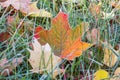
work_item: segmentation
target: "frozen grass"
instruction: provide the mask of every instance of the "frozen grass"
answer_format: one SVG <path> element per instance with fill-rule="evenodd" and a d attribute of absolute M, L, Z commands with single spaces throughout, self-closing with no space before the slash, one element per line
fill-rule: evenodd
<path fill-rule="evenodd" d="M 27 49 L 28 48 L 30 43 L 31 43 L 32 37 L 34 35 L 29 36 L 29 34 L 33 34 L 35 26 L 40 25 L 47 29 L 50 28 L 50 19 L 46 18 L 32 18 L 24 17 L 23 20 L 35 21 L 34 22 L 33 26 L 29 26 L 25 27 L 24 32 L 25 33 L 20 34 L 19 32 L 19 28 L 15 28 L 13 25 L 12 27 L 14 27 L 12 30 L 13 34 L 11 38 L 10 38 L 6 41 L 0 43 L 0 58 L 4 58 L 3 57 L 5 54 L 9 60 L 12 58 L 14 58 L 23 55 L 25 56 L 24 59 L 23 63 L 20 65 L 14 70 L 13 71 L 13 75 L 8 76 L 6 77 L 0 76 L 0 80 L 40 80 L 44 80 L 45 78 L 49 80 L 51 79 L 50 75 L 49 74 L 51 73 L 41 75 L 39 74 L 34 74 L 29 71 L 31 68 L 31 67 L 27 60 L 29 57 L 29 53 Z M 89 2 L 90 1 L 84 0 L 84 4 L 83 4 L 79 6 L 75 3 L 65 3 L 61 0 L 39 0 L 38 3 L 38 7 L 42 9 L 44 8 L 53 14 L 53 16 L 56 16 L 59 11 L 61 10 L 65 12 L 69 15 L 69 20 L 71 27 L 74 27 L 82 22 L 82 21 L 91 23 L 90 24 L 89 28 L 98 27 L 100 28 L 100 31 L 101 39 L 104 40 L 108 41 L 113 46 L 119 43 L 120 43 L 120 23 L 116 23 L 115 21 L 113 25 L 115 29 L 114 33 L 111 32 L 111 30 L 109 22 L 111 20 L 107 19 L 107 20 L 100 19 L 99 18 L 97 22 L 91 14 L 88 8 Z M 88 80 L 93 77 L 93 73 L 97 70 L 101 68 L 106 70 L 112 74 L 110 75 L 112 75 L 114 71 L 119 65 L 119 60 L 118 62 L 114 67 L 110 68 L 104 65 L 103 62 L 103 58 L 104 54 L 102 50 L 97 47 L 93 47 L 83 53 L 83 55 L 78 58 L 74 59 L 73 61 L 69 61 L 63 60 L 61 67 L 65 68 L 65 75 L 62 74 L 57 76 L 57 79 L 66 80 L 71 80 L 75 79 Z M 1 10 L 0 15 L 3 15 L 0 18 L 0 32 L 4 32 L 5 31 L 7 26 L 6 27 L 5 21 L 6 23 L 6 19 L 5 17 L 10 14 L 5 12 L 7 11 L 2 11 Z M 103 10 L 107 12 L 111 10 L 111 7 L 103 0 Z M 120 11 L 117 11 L 115 14 L 120 16 Z M 32 28 L 33 30 L 30 32 L 28 31 L 28 27 Z M 20 16 L 22 16 L 18 13 L 15 14 L 17 14 Z M 85 41 L 85 40 L 83 36 L 83 41 Z M 7 45 L 5 44 L 7 41 Z M 83 78 L 81 78 L 82 77 L 83 75 Z"/>

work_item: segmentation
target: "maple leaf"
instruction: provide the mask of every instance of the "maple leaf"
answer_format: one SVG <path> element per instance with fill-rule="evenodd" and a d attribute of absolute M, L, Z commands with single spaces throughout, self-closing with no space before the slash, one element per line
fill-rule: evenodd
<path fill-rule="evenodd" d="M 59 63 L 61 62 L 61 58 L 57 56 L 54 55 L 54 53 L 52 53 L 51 48 L 49 45 L 50 44 L 46 44 L 42 46 L 41 45 L 37 40 L 38 39 L 33 39 L 33 44 L 32 42 L 33 48 L 33 50 L 28 49 L 30 53 L 30 57 L 28 61 L 29 61 L 33 69 L 31 71 L 35 73 L 42 73 L 46 71 L 49 73 L 49 72 L 53 71 L 53 77 L 54 79 L 56 75 L 57 76 L 59 73 L 63 72 L 63 70 L 59 68 L 58 67 Z"/>
<path fill-rule="evenodd" d="M 43 9 L 38 9 L 37 6 L 37 1 L 35 2 L 31 2 L 31 0 L 8 0 L 4 2 L 0 2 L 0 3 L 2 6 L 3 7 L 9 7 L 11 5 L 14 9 L 19 10 L 23 13 L 23 14 L 28 15 L 32 17 L 51 17 L 52 15 L 48 12 Z"/>
<path fill-rule="evenodd" d="M 75 57 L 79 57 L 82 53 L 84 51 L 90 47 L 91 45 L 91 44 L 84 42 L 81 41 L 81 37 L 83 34 L 84 26 L 81 25 L 81 24 L 75 28 L 73 29 L 71 29 L 71 28 L 68 21 L 68 15 L 63 12 L 59 12 L 57 16 L 56 17 L 52 19 L 51 29 L 50 30 L 46 30 L 41 27 L 40 26 L 36 28 L 35 32 L 35 36 L 34 37 L 38 38 L 39 42 L 42 44 L 49 43 L 54 49 L 55 54 L 61 56 L 61 58 L 65 58 L 69 60 L 73 60 Z M 86 27 L 89 24 L 84 23 Z"/>
<path fill-rule="evenodd" d="M 0 74 L 4 76 L 10 75 L 10 74 L 13 70 L 14 69 L 20 64 L 22 63 L 23 59 L 23 57 L 19 57 L 21 58 L 17 58 L 13 59 L 10 63 L 6 58 L 0 60 L 0 68 L 3 70 L 0 70 Z"/>

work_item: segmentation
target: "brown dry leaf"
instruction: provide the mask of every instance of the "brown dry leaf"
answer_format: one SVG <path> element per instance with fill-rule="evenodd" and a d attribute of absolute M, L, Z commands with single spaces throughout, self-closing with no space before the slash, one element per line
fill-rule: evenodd
<path fill-rule="evenodd" d="M 115 70 L 114 74 L 110 80 L 120 80 L 120 67 L 119 67 Z M 118 49 L 117 52 L 120 53 L 120 49 Z"/>
<path fill-rule="evenodd" d="M 110 5 L 115 8 L 118 9 L 120 9 L 120 1 L 118 0 L 113 0 L 115 1 L 110 1 Z"/>
<path fill-rule="evenodd" d="M 115 70 L 114 74 L 116 75 L 120 74 L 120 67 L 119 67 Z"/>
<path fill-rule="evenodd" d="M 4 32 L 0 33 L 0 42 L 2 42 L 8 39 L 9 37 L 10 39 L 11 34 L 10 36 L 9 32 Z"/>
<path fill-rule="evenodd" d="M 89 9 L 91 13 L 96 19 L 100 16 L 103 18 L 101 19 L 107 19 L 114 18 L 115 14 L 115 10 L 116 11 L 114 8 L 111 12 L 107 13 L 101 10 L 101 8 L 102 2 L 97 3 L 99 4 L 92 3 L 90 4 Z M 120 4 L 120 3 L 119 2 L 119 4 Z"/>
<path fill-rule="evenodd" d="M 109 80 L 120 80 L 120 75 L 119 77 L 120 73 L 120 67 L 118 67 L 115 71 L 113 77 Z"/>
<path fill-rule="evenodd" d="M 30 57 L 29 60 L 28 60 L 31 65 L 33 69 L 31 71 L 34 73 L 40 73 L 41 74 L 45 72 L 46 70 L 48 73 L 53 71 L 53 78 L 55 78 L 58 74 L 63 72 L 63 70 L 58 67 L 60 62 L 61 62 L 61 58 L 57 56 L 54 55 L 54 53 L 52 53 L 51 48 L 49 45 L 50 44 L 46 44 L 42 46 L 41 45 L 37 40 L 37 39 L 34 38 L 33 41 L 32 45 L 33 43 L 33 50 L 28 49 L 30 53 Z"/>
<path fill-rule="evenodd" d="M 15 26 L 13 27 L 18 27 L 18 26 L 21 21 L 20 17 L 17 15 L 13 16 L 8 16 L 6 17 L 7 21 L 6 22 L 8 26 L 12 27 Z"/>
<path fill-rule="evenodd" d="M 113 67 L 117 61 L 118 59 L 118 57 L 114 54 L 112 50 L 107 47 L 107 46 L 112 47 L 111 45 L 106 42 L 103 44 L 107 44 L 108 45 L 103 48 L 104 54 L 104 62 L 103 63 L 108 66 L 111 67 Z"/>
<path fill-rule="evenodd" d="M 0 2 L 0 5 L 2 5 L 2 7 L 7 7 L 11 6 L 15 9 L 18 10 L 22 10 L 20 9 L 24 10 L 28 10 L 27 9 L 28 4 L 29 6 L 30 0 L 8 0 L 4 2 Z"/>
<path fill-rule="evenodd" d="M 48 12 L 43 9 L 38 9 L 37 6 L 37 1 L 35 2 L 31 2 L 31 0 L 8 0 L 4 2 L 0 2 L 0 5 L 3 7 L 7 7 L 11 6 L 16 10 L 21 10 L 19 11 L 26 15 L 28 16 L 28 15 L 32 17 L 52 17 L 52 14 Z"/>
<path fill-rule="evenodd" d="M 102 3 L 100 1 L 99 4 L 91 3 L 90 4 L 89 9 L 92 15 L 96 18 L 99 16 L 101 10 L 100 9 Z"/>
<path fill-rule="evenodd" d="M 6 76 L 11 74 L 9 73 L 12 73 L 13 69 L 15 69 L 18 65 L 22 63 L 23 59 L 23 57 L 19 57 L 21 58 L 16 58 L 14 59 L 9 63 L 7 59 L 5 58 L 1 60 L 0 61 L 0 75 Z"/>
<path fill-rule="evenodd" d="M 94 28 L 90 31 L 88 31 L 86 36 L 87 40 L 94 42 L 92 43 L 95 44 L 99 41 L 100 37 L 100 29 L 98 28 Z"/>

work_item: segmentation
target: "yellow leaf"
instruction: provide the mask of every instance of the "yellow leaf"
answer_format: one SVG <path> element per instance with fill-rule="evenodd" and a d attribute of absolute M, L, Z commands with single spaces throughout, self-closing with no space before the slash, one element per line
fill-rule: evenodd
<path fill-rule="evenodd" d="M 95 72 L 94 76 L 94 80 L 98 80 L 105 79 L 109 78 L 109 73 L 106 71 L 101 69 L 99 70 L 96 72 Z"/>
<path fill-rule="evenodd" d="M 49 45 L 50 44 L 46 44 L 42 46 L 41 45 L 37 40 L 38 39 L 34 39 L 32 45 L 33 43 L 33 50 L 28 49 L 30 53 L 30 57 L 29 60 L 28 60 L 31 65 L 33 69 L 31 71 L 34 73 L 38 73 L 43 74 L 41 73 L 48 72 L 49 73 L 53 71 L 53 78 L 56 78 L 54 77 L 58 75 L 58 74 L 63 72 L 63 70 L 58 67 L 60 62 L 61 62 L 61 58 L 57 56 L 54 55 L 54 53 L 52 53 L 51 48 Z"/>

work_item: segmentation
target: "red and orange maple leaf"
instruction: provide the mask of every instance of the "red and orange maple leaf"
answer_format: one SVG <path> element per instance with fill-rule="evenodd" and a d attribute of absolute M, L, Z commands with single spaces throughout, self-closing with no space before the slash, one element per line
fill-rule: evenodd
<path fill-rule="evenodd" d="M 63 12 L 59 12 L 57 16 L 56 17 L 52 19 L 51 29 L 50 30 L 46 30 L 39 26 L 40 27 L 36 27 L 35 33 L 34 37 L 37 38 L 38 38 L 39 42 L 42 44 L 49 43 L 51 47 L 52 46 L 54 49 L 54 51 L 56 55 L 61 56 L 61 58 L 65 58 L 69 60 L 73 60 L 75 57 L 79 57 L 82 53 L 84 51 L 90 47 L 91 45 L 91 44 L 84 42 L 81 41 L 81 37 L 83 32 L 83 29 L 81 29 L 85 26 L 80 26 L 82 25 L 75 27 L 77 28 L 71 29 L 71 28 L 69 24 L 68 17 L 68 15 Z"/>

